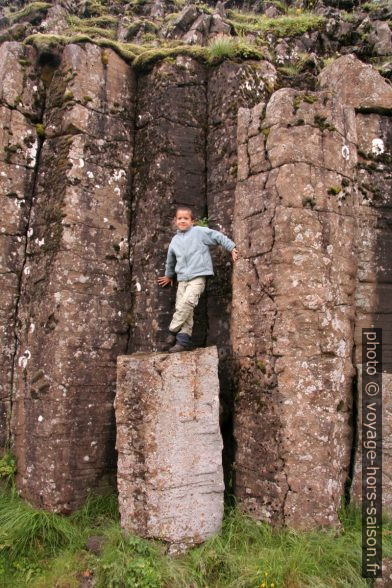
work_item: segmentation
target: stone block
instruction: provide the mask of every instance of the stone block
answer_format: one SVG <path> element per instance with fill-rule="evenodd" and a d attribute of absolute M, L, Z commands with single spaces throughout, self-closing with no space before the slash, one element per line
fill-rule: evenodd
<path fill-rule="evenodd" d="M 117 364 L 116 420 L 117 424 L 118 483 L 121 524 L 125 530 L 148 538 L 160 538 L 170 543 L 173 550 L 200 543 L 220 530 L 223 513 L 223 496 L 222 441 L 219 426 L 219 392 L 217 347 L 213 346 L 179 354 L 141 352 L 126 356 L 119 356 Z"/>

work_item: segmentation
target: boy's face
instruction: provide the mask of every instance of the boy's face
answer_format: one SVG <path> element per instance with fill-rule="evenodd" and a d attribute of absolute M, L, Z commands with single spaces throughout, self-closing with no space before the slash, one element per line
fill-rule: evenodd
<path fill-rule="evenodd" d="M 178 210 L 175 219 L 177 228 L 183 231 L 188 229 L 192 226 L 193 222 L 192 216 L 191 215 L 189 211 L 183 210 Z"/>

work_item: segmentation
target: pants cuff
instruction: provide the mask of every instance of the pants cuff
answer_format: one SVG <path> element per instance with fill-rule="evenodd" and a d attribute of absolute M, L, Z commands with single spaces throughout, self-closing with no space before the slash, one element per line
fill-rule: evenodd
<path fill-rule="evenodd" d="M 192 343 L 191 338 L 188 334 L 183 332 L 179 332 L 178 334 L 177 332 L 176 341 L 180 344 L 186 346 L 191 345 Z"/>

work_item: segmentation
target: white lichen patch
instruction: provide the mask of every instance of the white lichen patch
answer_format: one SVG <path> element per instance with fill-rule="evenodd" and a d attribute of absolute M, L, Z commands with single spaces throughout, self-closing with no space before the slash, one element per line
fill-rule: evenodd
<path fill-rule="evenodd" d="M 347 145 L 343 145 L 341 150 L 342 156 L 345 160 L 349 160 L 350 156 L 350 151 L 348 146 Z"/>
<path fill-rule="evenodd" d="M 28 350 L 26 350 L 23 354 L 23 355 L 19 357 L 18 361 L 18 365 L 23 368 L 24 368 L 28 365 L 27 364 L 31 357 L 31 352 Z"/>
<path fill-rule="evenodd" d="M 30 167 L 34 167 L 37 155 L 38 149 L 38 140 L 35 140 L 33 144 L 26 150 L 27 160 L 29 162 L 31 162 L 27 165 Z"/>
<path fill-rule="evenodd" d="M 377 156 L 382 154 L 385 150 L 385 148 L 383 140 L 379 138 L 376 138 L 372 140 L 372 153 Z"/>

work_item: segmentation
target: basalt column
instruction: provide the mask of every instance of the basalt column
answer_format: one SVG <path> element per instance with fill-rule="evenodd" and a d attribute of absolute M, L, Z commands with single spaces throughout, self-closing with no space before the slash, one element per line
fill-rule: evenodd
<path fill-rule="evenodd" d="M 273 66 L 266 62 L 240 64 L 225 62 L 210 71 L 208 81 L 208 105 L 207 164 L 207 208 L 210 227 L 223 232 L 231 238 L 237 170 L 237 109 L 242 106 L 252 107 L 266 97 L 276 81 L 276 72 Z M 230 345 L 230 323 L 232 280 L 232 265 L 231 256 L 221 247 L 211 249 L 215 275 L 207 284 L 208 334 L 207 339 L 208 345 L 217 345 L 219 353 L 219 371 L 221 402 L 221 425 L 224 438 L 224 451 L 223 455 L 226 480 L 226 487 L 230 488 L 231 466 L 233 461 L 232 416 L 233 389 L 232 360 Z"/>
<path fill-rule="evenodd" d="M 301 528 L 335 523 L 348 472 L 352 435 L 350 424 L 351 401 L 354 294 L 356 267 L 354 254 L 356 191 L 352 185 L 357 161 L 355 138 L 354 111 L 333 101 L 328 93 L 305 93 L 290 89 L 283 89 L 273 94 L 263 115 L 258 106 L 251 110 L 241 109 L 239 115 L 239 164 L 234 217 L 234 237 L 242 251 L 241 259 L 234 265 L 232 323 L 232 342 L 236 363 L 238 386 L 235 407 L 234 433 L 237 444 L 235 467 L 235 491 L 240 506 L 256 518 Z"/>
<path fill-rule="evenodd" d="M 392 88 L 372 67 L 362 63 L 351 54 L 336 61 L 321 74 L 321 85 L 334 91 L 338 99 L 356 109 L 356 121 L 358 152 L 357 178 L 359 194 L 357 252 L 358 272 L 356 290 L 355 350 L 354 358 L 357 370 L 358 432 L 354 458 L 354 471 L 352 493 L 354 500 L 361 501 L 361 364 L 362 360 L 361 347 L 362 329 L 371 327 L 382 328 L 383 344 L 383 383 L 382 406 L 383 424 L 382 429 L 383 451 L 383 502 L 385 510 L 392 512 L 392 461 L 391 457 L 392 437 L 392 404 L 391 400 L 392 384 L 392 262 L 391 258 L 392 242 L 391 217 L 392 197 Z"/>
<path fill-rule="evenodd" d="M 116 379 L 116 356 L 125 352 L 128 333 L 126 314 L 130 285 L 128 251 L 128 178 L 132 152 L 134 81 L 132 71 L 114 52 L 89 44 L 83 46 L 69 45 L 63 51 L 61 63 L 50 85 L 43 123 L 46 137 L 42 150 L 28 234 L 27 261 L 24 269 L 18 317 L 19 350 L 16 359 L 15 398 L 13 414 L 14 447 L 18 462 L 17 482 L 23 496 L 34 504 L 51 510 L 66 512 L 79 506 L 89 490 L 106 483 L 108 474 L 114 470 L 114 424 L 113 403 Z"/>
<path fill-rule="evenodd" d="M 15 317 L 19 305 L 20 282 L 25 262 L 25 249 L 38 152 L 38 139 L 36 125 L 40 123 L 44 99 L 43 85 L 33 64 L 36 57 L 34 49 L 16 43 L 3 43 L 0 48 L 0 202 L 1 213 L 0 234 L 0 288 L 1 292 L 0 311 L 0 451 L 9 440 L 9 423 L 12 400 L 13 361 L 16 348 Z"/>
<path fill-rule="evenodd" d="M 174 305 L 175 288 L 158 286 L 157 279 L 164 271 L 167 249 L 176 228 L 172 223 L 176 205 L 181 204 L 191 206 L 197 215 L 203 215 L 206 201 L 205 176 L 206 99 L 206 80 L 204 67 L 191 58 L 178 56 L 175 63 L 163 62 L 156 66 L 151 73 L 143 75 L 138 80 L 138 102 L 137 106 L 133 188 L 133 212 L 131 228 L 132 300 L 132 306 L 129 316 L 131 328 L 129 351 L 151 351 L 163 348 Z M 195 318 L 195 340 L 201 342 L 205 339 L 205 327 Z M 199 308 L 204 304 L 200 301 Z"/>
<path fill-rule="evenodd" d="M 165 353 L 138 353 L 119 357 L 116 402 L 119 502 L 122 526 L 126 531 L 147 537 L 160 538 L 172 544 L 171 550 L 178 550 L 188 546 L 200 543 L 220 530 L 223 512 L 223 477 L 221 457 L 222 443 L 219 427 L 219 385 L 217 369 L 218 358 L 215 346 L 190 352 L 173 354 Z"/>

